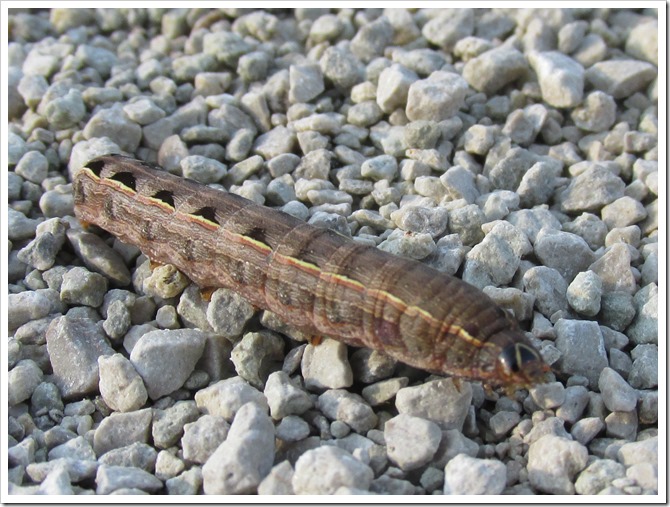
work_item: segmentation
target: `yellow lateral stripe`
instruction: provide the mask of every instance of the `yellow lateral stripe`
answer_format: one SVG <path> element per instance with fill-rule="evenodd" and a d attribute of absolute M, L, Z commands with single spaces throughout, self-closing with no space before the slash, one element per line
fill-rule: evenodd
<path fill-rule="evenodd" d="M 120 182 L 109 178 L 104 178 L 100 180 L 101 184 L 107 185 L 111 187 L 114 187 L 125 194 L 130 196 L 134 196 L 139 195 L 136 191 L 132 189 Z"/>
<path fill-rule="evenodd" d="M 178 214 L 184 217 L 189 221 L 198 223 L 202 226 L 212 231 L 217 230 L 220 226 L 215 222 L 209 220 L 201 216 L 188 213 L 185 213 L 177 211 Z"/>
<path fill-rule="evenodd" d="M 321 275 L 323 272 L 319 267 L 314 264 L 298 259 L 294 257 L 279 254 L 275 251 L 275 258 L 284 264 L 291 265 L 317 276 Z"/>
<path fill-rule="evenodd" d="M 147 204 L 157 206 L 165 210 L 170 212 L 174 212 L 175 208 L 167 203 L 159 199 L 152 197 L 148 197 L 140 195 L 140 196 Z"/>
<path fill-rule="evenodd" d="M 93 170 L 86 166 L 83 166 L 80 170 L 80 171 L 84 171 L 93 179 L 97 181 L 99 181 L 101 178 L 93 172 Z"/>
<path fill-rule="evenodd" d="M 241 234 L 235 233 L 228 231 L 224 231 L 228 234 L 233 237 L 233 240 L 240 243 L 245 244 L 265 253 L 268 254 L 272 252 L 272 248 L 268 245 L 263 242 L 247 236 Z"/>

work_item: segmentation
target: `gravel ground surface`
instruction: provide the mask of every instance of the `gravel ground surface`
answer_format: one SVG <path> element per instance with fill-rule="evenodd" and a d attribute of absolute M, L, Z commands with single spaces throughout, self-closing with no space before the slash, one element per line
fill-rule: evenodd
<path fill-rule="evenodd" d="M 658 492 L 658 21 L 654 9 L 271 9 L 90 9 L 13 11 L 9 17 L 8 332 L 8 487 L 11 494 L 652 494 Z M 555 371 L 555 381 L 509 396 L 485 391 L 481 385 L 429 375 L 366 349 L 354 350 L 330 339 L 315 347 L 270 314 L 258 312 L 232 291 L 217 290 L 210 301 L 168 265 L 152 270 L 141 252 L 98 230 L 85 231 L 73 216 L 71 175 L 90 158 L 117 152 L 158 163 L 169 171 L 212 184 L 395 253 L 420 260 L 475 285 L 515 313 Z"/>

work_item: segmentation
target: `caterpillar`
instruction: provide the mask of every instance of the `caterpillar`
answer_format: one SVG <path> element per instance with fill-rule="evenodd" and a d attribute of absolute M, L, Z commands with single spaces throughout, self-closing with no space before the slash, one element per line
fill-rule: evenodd
<path fill-rule="evenodd" d="M 81 221 L 99 226 L 126 243 L 136 245 L 150 260 L 175 266 L 203 289 L 223 287 L 235 290 L 256 307 L 274 312 L 279 318 L 313 337 L 329 337 L 353 346 L 376 349 L 400 361 L 429 372 L 482 381 L 488 386 L 509 389 L 528 388 L 545 380 L 549 368 L 512 317 L 478 289 L 462 281 L 416 261 L 398 257 L 371 246 L 359 244 L 334 231 L 316 227 L 287 214 L 171 174 L 152 164 L 119 155 L 108 155 L 92 159 L 76 173 L 73 183 L 75 214 Z"/>

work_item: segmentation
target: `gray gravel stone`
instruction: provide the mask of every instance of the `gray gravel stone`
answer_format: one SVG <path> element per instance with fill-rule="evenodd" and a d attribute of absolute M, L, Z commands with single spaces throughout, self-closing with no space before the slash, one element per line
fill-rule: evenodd
<path fill-rule="evenodd" d="M 299 415 L 313 407 L 314 403 L 308 394 L 291 380 L 287 373 L 283 371 L 278 371 L 270 374 L 265 385 L 264 394 L 269 403 L 271 417 L 276 420 L 282 419 L 289 415 L 295 414 Z"/>
<path fill-rule="evenodd" d="M 369 405 L 358 395 L 350 393 L 342 389 L 331 389 L 319 396 L 317 406 L 322 413 L 332 420 L 339 420 L 346 423 L 355 431 L 363 433 L 374 427 L 378 419 Z"/>
<path fill-rule="evenodd" d="M 395 110 L 406 106 L 408 92 L 411 84 L 418 80 L 416 73 L 400 64 L 393 64 L 382 71 L 379 76 L 376 97 L 377 103 L 383 112 L 387 113 L 391 113 Z"/>
<path fill-rule="evenodd" d="M 31 238 L 35 236 L 36 231 L 39 221 L 28 218 L 22 213 L 11 208 L 8 208 L 8 239 L 12 241 L 19 241 Z"/>
<path fill-rule="evenodd" d="M 199 415 L 198 409 L 194 400 L 183 400 L 176 403 L 172 406 L 163 410 L 159 409 L 154 409 L 153 413 L 152 438 L 155 446 L 163 449 L 167 449 L 175 445 L 181 438 L 184 432 L 184 425 L 196 421 Z"/>
<path fill-rule="evenodd" d="M 616 99 L 620 99 L 628 97 L 640 90 L 656 77 L 657 73 L 657 69 L 649 63 L 632 60 L 627 60 L 618 59 L 594 63 L 586 72 L 585 75 L 586 80 L 596 89 L 604 92 Z"/>
<path fill-rule="evenodd" d="M 423 259 L 435 252 L 436 248 L 435 242 L 430 234 L 426 233 L 419 233 L 408 235 L 403 231 L 399 229 L 395 229 L 379 246 L 379 249 L 399 256 L 417 260 Z"/>
<path fill-rule="evenodd" d="M 589 26 L 587 22 L 582 20 L 578 20 L 567 24 L 560 29 L 558 33 L 558 49 L 565 54 L 570 54 L 578 48 L 582 42 L 588 30 Z"/>
<path fill-rule="evenodd" d="M 204 184 L 207 184 L 219 182 L 227 173 L 227 168 L 223 163 L 200 155 L 192 155 L 181 160 L 181 166 L 184 177 L 192 179 Z"/>
<path fill-rule="evenodd" d="M 355 351 L 350 358 L 350 362 L 354 376 L 359 381 L 368 384 L 388 377 L 394 373 L 397 361 L 381 352 L 363 348 Z"/>
<path fill-rule="evenodd" d="M 146 125 L 142 128 L 142 136 L 145 143 L 151 149 L 159 149 L 164 140 L 186 128 L 195 125 L 201 125 L 206 124 L 207 112 L 207 107 L 202 97 L 195 97 L 192 101 L 182 106 L 170 115 L 160 119 L 150 124 Z M 210 119 L 210 125 L 217 126 L 212 124 Z"/>
<path fill-rule="evenodd" d="M 36 238 L 18 252 L 17 256 L 19 260 L 28 264 L 41 271 L 49 270 L 56 262 L 56 257 L 65 241 L 65 232 L 67 229 L 67 224 L 59 219 L 52 219 L 44 221 L 38 225 L 36 230 L 37 234 Z"/>
<path fill-rule="evenodd" d="M 106 109 L 102 109 L 90 118 L 83 131 L 83 134 L 86 139 L 107 137 L 115 143 L 123 150 L 130 153 L 134 153 L 139 145 L 142 135 L 142 128 L 128 117 L 122 108 L 117 106 Z"/>
<path fill-rule="evenodd" d="M 611 413 L 605 418 L 606 434 L 608 437 L 630 441 L 630 440 L 634 439 L 638 429 L 638 418 L 636 412 L 625 412 L 617 411 Z"/>
<path fill-rule="evenodd" d="M 99 380 L 98 357 L 111 355 L 115 352 L 109 345 L 99 326 L 94 321 L 87 319 L 75 319 L 68 317 L 58 317 L 51 322 L 46 333 L 46 344 L 54 374 L 53 378 L 64 398 L 72 398 L 97 392 Z"/>
<path fill-rule="evenodd" d="M 367 386 L 363 389 L 361 393 L 364 399 L 372 406 L 377 406 L 383 404 L 393 398 L 399 390 L 407 386 L 408 382 L 408 377 L 399 377 L 381 381 Z"/>
<path fill-rule="evenodd" d="M 373 59 L 383 54 L 385 47 L 391 43 L 394 37 L 394 29 L 387 17 L 384 15 L 379 17 L 375 20 L 362 26 L 353 38 L 350 45 L 351 50 L 362 62 L 367 63 Z"/>
<path fill-rule="evenodd" d="M 156 464 L 155 474 L 158 479 L 164 481 L 175 477 L 183 471 L 186 465 L 181 459 L 170 452 L 165 450 L 158 453 Z"/>
<path fill-rule="evenodd" d="M 573 480 L 577 473 L 584 469 L 587 464 L 588 452 L 585 446 L 568 439 L 551 435 L 545 435 L 530 445 L 528 459 L 528 475 L 531 485 L 543 492 L 553 494 L 574 494 L 575 488 Z"/>
<path fill-rule="evenodd" d="M 96 308 L 102 304 L 104 295 L 107 289 L 107 281 L 103 276 L 96 273 L 91 273 L 87 269 L 80 267 L 74 267 L 63 275 L 63 279 L 61 287 L 61 300 L 71 305 L 84 305 Z"/>
<path fill-rule="evenodd" d="M 468 86 L 467 82 L 458 74 L 441 71 L 433 72 L 427 79 L 414 81 L 409 87 L 407 99 L 406 114 L 411 121 L 424 120 L 442 121 L 454 116 L 463 105 Z"/>
<path fill-rule="evenodd" d="M 489 426 L 494 435 L 499 438 L 504 436 L 521 421 L 518 413 L 513 411 L 500 411 L 493 415 L 489 421 Z"/>
<path fill-rule="evenodd" d="M 44 112 L 50 127 L 56 130 L 60 130 L 73 127 L 85 117 L 86 110 L 80 90 L 72 89 L 62 96 L 55 98 L 47 103 Z"/>
<path fill-rule="evenodd" d="M 613 292 L 605 292 L 601 298 L 601 307 L 600 320 L 603 324 L 616 331 L 623 331 L 632 321 L 635 316 L 636 311 L 633 305 L 633 301 L 631 296 L 628 292 L 618 291 Z"/>
<path fill-rule="evenodd" d="M 607 94 L 600 91 L 594 91 L 584 98 L 583 106 L 575 108 L 571 114 L 571 118 L 580 129 L 592 132 L 603 132 L 608 130 L 614 123 L 616 119 L 616 103 L 612 97 Z"/>
<path fill-rule="evenodd" d="M 290 84 L 289 95 L 289 101 L 292 103 L 298 103 L 309 102 L 323 92 L 325 88 L 323 74 L 320 67 L 316 64 L 311 63 L 307 63 L 302 65 L 291 65 L 289 69 L 289 80 Z"/>
<path fill-rule="evenodd" d="M 619 177 L 595 162 L 587 169 L 574 178 L 566 189 L 562 191 L 559 197 L 562 212 L 595 211 L 623 196 L 625 184 Z"/>
<path fill-rule="evenodd" d="M 454 166 L 449 169 L 440 177 L 440 181 L 447 190 L 449 196 L 455 200 L 460 199 L 464 199 L 468 204 L 472 204 L 479 196 L 479 192 L 476 187 L 475 182 L 475 174 L 460 166 Z"/>
<path fill-rule="evenodd" d="M 576 423 L 582 415 L 589 401 L 587 389 L 583 386 L 579 385 L 572 385 L 564 389 L 564 400 L 560 405 L 556 411 L 556 415 L 560 418 L 572 424 Z"/>
<path fill-rule="evenodd" d="M 130 120 L 142 126 L 150 124 L 155 122 L 166 116 L 166 112 L 158 106 L 150 98 L 141 98 L 124 106 L 123 105 L 123 110 Z"/>
<path fill-rule="evenodd" d="M 267 405 L 266 397 L 259 391 L 250 385 L 240 377 L 232 377 L 218 382 L 198 391 L 195 395 L 195 400 L 201 412 L 207 414 L 221 416 L 227 421 L 232 422 L 238 410 L 247 403 L 252 402 L 260 406 Z"/>
<path fill-rule="evenodd" d="M 203 352 L 206 339 L 202 331 L 181 329 L 183 330 L 163 330 L 153 331 L 142 336 L 134 346 L 130 355 L 130 361 L 144 381 L 149 397 L 154 400 L 172 392 L 181 387 L 194 370 L 195 365 Z"/>
<path fill-rule="evenodd" d="M 126 413 L 114 413 L 102 420 L 100 424 L 95 431 L 93 440 L 93 444 L 96 455 L 99 457 L 112 450 L 128 446 L 135 443 L 147 444 L 149 440 L 150 436 L 152 416 L 152 410 L 149 408 Z"/>
<path fill-rule="evenodd" d="M 109 356 L 102 356 L 98 358 L 99 373 L 100 379 L 99 387 L 102 398 L 111 409 L 122 412 L 131 412 L 140 408 L 146 403 L 148 397 L 143 381 L 129 360 L 119 353 Z"/>
<path fill-rule="evenodd" d="M 552 106 L 561 108 L 574 107 L 582 102 L 585 72 L 581 64 L 569 57 L 558 52 L 553 51 L 549 52 L 532 52 L 527 55 L 530 64 L 537 75 L 542 93 L 543 100 Z"/>
<path fill-rule="evenodd" d="M 405 414 L 401 414 L 387 421 L 384 426 L 384 438 L 386 442 L 389 459 L 403 470 L 407 471 L 419 468 L 428 463 L 433 458 L 442 437 L 440 429 L 434 422 Z"/>
<path fill-rule="evenodd" d="M 344 486 L 367 491 L 374 477 L 372 469 L 352 456 L 349 452 L 334 446 L 323 446 L 317 449 L 309 450 L 300 456 L 295 465 L 295 470 L 292 480 L 292 486 L 295 494 L 333 494 L 339 487 Z"/>
<path fill-rule="evenodd" d="M 189 278 L 171 264 L 163 264 L 152 269 L 149 275 L 142 282 L 142 289 L 147 295 L 161 297 L 159 298 L 168 299 L 177 296 L 190 284 Z"/>
<path fill-rule="evenodd" d="M 534 247 L 535 253 L 544 266 L 555 269 L 570 284 L 579 272 L 585 271 L 595 261 L 595 255 L 583 239 L 575 234 L 547 229 L 543 229 L 538 233 Z"/>
<path fill-rule="evenodd" d="M 47 177 L 49 163 L 46 157 L 38 151 L 27 151 L 21 158 L 14 169 L 15 173 L 19 175 L 28 181 L 39 184 Z"/>
<path fill-rule="evenodd" d="M 67 441 L 63 444 L 53 447 L 48 454 L 48 459 L 51 460 L 61 458 L 68 458 L 89 461 L 93 461 L 96 457 L 93 449 L 90 443 L 84 437 L 80 436 Z"/>
<path fill-rule="evenodd" d="M 36 494 L 51 495 L 73 495 L 74 491 L 72 487 L 70 477 L 66 467 L 63 465 L 53 469 L 40 484 Z"/>
<path fill-rule="evenodd" d="M 441 47 L 445 52 L 450 52 L 459 40 L 468 36 L 472 35 L 475 27 L 475 18 L 473 9 L 466 8 L 464 9 L 455 9 L 439 11 L 422 27 L 422 34 L 427 40 L 436 45 Z"/>
<path fill-rule="evenodd" d="M 482 288 L 488 285 L 503 285 L 510 282 L 519 265 L 521 257 L 530 252 L 531 248 L 530 244 L 523 232 L 512 225 L 501 221 L 497 221 L 489 224 L 490 228 L 483 241 L 470 250 L 466 256 L 465 269 L 463 275 L 463 280 L 477 287 Z M 453 213 L 451 217 L 453 226 Z"/>
<path fill-rule="evenodd" d="M 595 495 L 611 485 L 614 480 L 625 476 L 625 467 L 615 461 L 608 459 L 601 459 L 593 462 L 580 473 L 575 483 L 575 492 L 582 495 Z"/>
<path fill-rule="evenodd" d="M 603 207 L 601 212 L 603 220 L 610 230 L 620 227 L 626 227 L 641 221 L 647 217 L 647 211 L 641 203 L 630 197 L 624 196 Z"/>
<path fill-rule="evenodd" d="M 555 325 L 556 335 L 557 335 L 555 345 L 562 353 L 559 366 L 566 373 L 582 375 L 588 378 L 590 386 L 596 387 L 602 370 L 608 365 L 602 333 L 596 322 L 559 319 Z"/>
<path fill-rule="evenodd" d="M 644 287 L 635 294 L 633 301 L 636 312 L 635 318 L 628 331 L 628 333 L 632 341 L 639 344 L 654 343 L 658 340 L 656 331 L 658 323 L 658 290 L 656 284 L 652 283 Z"/>
<path fill-rule="evenodd" d="M 31 396 L 31 411 L 35 416 L 39 416 L 47 414 L 53 419 L 60 417 L 64 409 L 64 405 L 59 391 L 56 385 L 50 382 L 42 382 L 36 387 Z"/>
<path fill-rule="evenodd" d="M 449 461 L 445 468 L 444 495 L 497 495 L 502 493 L 506 482 L 506 469 L 504 464 L 495 460 L 473 458 L 462 453 Z"/>
<path fill-rule="evenodd" d="M 441 207 L 431 208 L 427 208 L 419 206 L 405 206 L 391 213 L 391 218 L 399 228 L 405 231 L 422 234 L 428 234 L 434 238 L 440 236 L 444 232 L 447 227 L 449 213 L 447 209 Z"/>
<path fill-rule="evenodd" d="M 383 180 L 393 181 L 396 177 L 398 172 L 398 167 L 397 160 L 393 157 L 389 155 L 382 155 L 366 160 L 361 166 L 361 176 L 364 178 L 368 178 L 374 180 L 374 181 Z"/>
<path fill-rule="evenodd" d="M 42 382 L 43 372 L 33 360 L 29 359 L 25 359 L 20 361 L 9 371 L 7 379 L 8 383 L 8 402 L 10 407 L 14 406 L 30 398 L 35 390 Z"/>
<path fill-rule="evenodd" d="M 500 47 L 485 52 L 467 62 L 463 69 L 463 76 L 470 86 L 477 90 L 491 96 L 507 85 L 523 76 L 528 71 L 528 64 L 522 53 L 512 47 Z"/>
<path fill-rule="evenodd" d="M 626 40 L 626 44 L 625 49 L 628 54 L 640 59 L 646 60 L 655 65 L 658 65 L 658 29 L 657 31 L 658 22 L 652 18 L 648 18 L 648 22 L 641 22 L 630 31 Z"/>
<path fill-rule="evenodd" d="M 347 347 L 342 343 L 330 339 L 326 339 L 317 346 L 307 345 L 302 358 L 301 369 L 307 390 L 336 389 L 352 386 L 353 381 L 353 374 L 347 358 Z"/>
<path fill-rule="evenodd" d="M 126 488 L 130 488 L 147 492 L 156 492 L 163 487 L 163 483 L 153 475 L 141 469 L 134 467 L 130 467 L 101 465 L 98 469 L 96 476 L 96 494 L 101 495 L 107 495 Z"/>
<path fill-rule="evenodd" d="M 292 483 L 291 484 L 294 471 L 292 465 L 287 461 L 282 461 L 282 462 L 274 466 L 269 473 L 261 482 L 258 487 L 258 495 L 290 495 L 294 494 Z"/>
<path fill-rule="evenodd" d="M 275 430 L 271 419 L 266 413 L 267 408 L 251 402 L 242 406 L 237 413 L 229 431 L 226 439 L 209 458 L 203 467 L 203 487 L 206 494 L 240 494 L 256 492 L 258 486 L 264 477 L 268 475 L 272 467 L 275 454 Z"/>
<path fill-rule="evenodd" d="M 633 363 L 628 378 L 631 387 L 638 389 L 644 389 L 656 387 L 658 384 L 658 349 L 656 345 L 652 344 L 639 344 L 631 352 Z"/>
<path fill-rule="evenodd" d="M 457 389 L 452 379 L 442 379 L 428 382 L 418 386 L 402 388 L 396 395 L 396 407 L 401 414 L 405 414 L 430 420 L 445 430 L 454 429 L 461 430 L 467 416 L 468 408 L 472 399 L 472 389 L 469 383 L 465 382 Z"/>
<path fill-rule="evenodd" d="M 108 465 L 117 466 L 137 467 L 150 473 L 154 471 L 158 452 L 151 446 L 145 443 L 136 442 L 126 446 L 110 450 L 100 457 L 99 463 Z"/>
<path fill-rule="evenodd" d="M 576 422 L 571 429 L 571 434 L 576 441 L 584 445 L 589 444 L 597 435 L 601 433 L 605 426 L 604 422 L 598 417 L 587 417 Z"/>
<path fill-rule="evenodd" d="M 116 284 L 120 286 L 125 286 L 129 284 L 131 280 L 130 272 L 124 263 L 120 255 L 106 244 L 101 238 L 93 234 L 74 229 L 69 229 L 66 234 L 69 241 L 78 256 L 88 268 L 93 270 L 106 276 Z"/>
<path fill-rule="evenodd" d="M 565 280 L 557 270 L 546 266 L 537 266 L 529 269 L 524 273 L 523 280 L 524 287 L 529 294 L 535 297 L 535 305 L 540 312 L 547 317 L 551 317 L 555 312 L 567 310 L 567 304 L 566 293 L 568 286 Z"/>
<path fill-rule="evenodd" d="M 635 278 L 631 268 L 632 261 L 630 248 L 622 243 L 617 243 L 606 249 L 602 256 L 590 265 L 589 269 L 599 276 L 602 281 L 603 292 L 607 293 L 622 292 L 630 294 L 634 293 L 636 286 Z"/>
<path fill-rule="evenodd" d="M 260 389 L 264 386 L 265 382 L 272 371 L 280 368 L 283 357 L 284 342 L 280 336 L 269 331 L 263 331 L 258 333 L 247 333 L 232 349 L 231 358 L 238 374 L 252 385 Z"/>
<path fill-rule="evenodd" d="M 530 394 L 533 400 L 540 408 L 549 409 L 559 407 L 563 405 L 566 398 L 565 387 L 559 382 L 552 382 L 535 386 L 530 390 Z"/>
<path fill-rule="evenodd" d="M 8 461 L 10 467 L 21 466 L 27 467 L 30 463 L 34 462 L 37 449 L 37 444 L 34 438 L 28 437 L 17 444 L 8 448 Z"/>
<path fill-rule="evenodd" d="M 595 316 L 600 310 L 600 303 L 602 292 L 602 281 L 600 277 L 591 270 L 578 273 L 573 280 L 567 289 L 567 301 L 571 308 L 583 315 L 591 317 Z"/>
<path fill-rule="evenodd" d="M 638 396 L 635 390 L 616 372 L 610 368 L 604 368 L 601 373 L 599 378 L 598 385 L 605 406 L 612 412 L 618 411 L 629 412 L 635 409 L 638 400 Z"/>
<path fill-rule="evenodd" d="M 14 330 L 31 321 L 40 319 L 48 315 L 52 312 L 52 303 L 48 296 L 42 291 L 25 291 L 20 293 L 8 295 L 8 326 L 10 330 Z"/>
<path fill-rule="evenodd" d="M 199 417 L 196 421 L 185 424 L 183 428 L 184 432 L 181 441 L 184 459 L 201 464 L 205 463 L 223 441 L 225 441 L 231 425 L 222 416 L 206 414 Z"/>
<path fill-rule="evenodd" d="M 300 441 L 309 436 L 310 432 L 309 424 L 302 419 L 296 416 L 288 416 L 283 418 L 276 428 L 276 437 L 286 442 L 293 442 Z"/>

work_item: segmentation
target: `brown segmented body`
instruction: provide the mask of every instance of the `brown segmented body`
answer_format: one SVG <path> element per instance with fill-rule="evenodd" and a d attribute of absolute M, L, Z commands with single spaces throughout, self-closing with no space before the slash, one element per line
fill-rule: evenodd
<path fill-rule="evenodd" d="M 544 380 L 548 368 L 518 326 L 500 307 L 478 289 L 421 263 L 392 255 L 372 247 L 360 245 L 333 231 L 312 226 L 289 215 L 173 175 L 147 163 L 116 155 L 95 158 L 77 173 L 74 181 L 75 213 L 82 220 L 105 229 L 124 242 L 138 246 L 151 260 L 175 266 L 201 287 L 226 287 L 237 291 L 256 306 L 276 313 L 281 319 L 312 336 L 327 336 L 351 345 L 377 349 L 405 363 L 432 372 L 452 375 L 509 388 L 527 387 Z"/>

